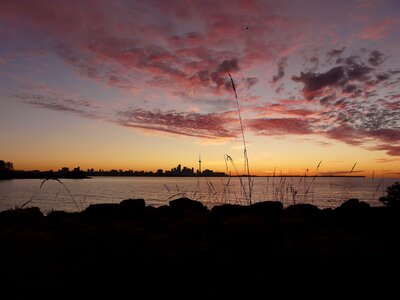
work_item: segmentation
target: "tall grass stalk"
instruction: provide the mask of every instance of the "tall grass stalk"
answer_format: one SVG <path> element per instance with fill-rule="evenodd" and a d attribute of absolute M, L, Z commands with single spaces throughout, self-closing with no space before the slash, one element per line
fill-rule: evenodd
<path fill-rule="evenodd" d="M 375 190 L 375 191 L 372 196 L 372 200 L 374 201 L 375 200 L 375 196 L 379 191 L 379 189 L 382 185 L 382 197 L 384 194 L 384 190 L 383 186 L 384 180 L 384 172 L 382 168 L 382 173 L 381 178 Z"/>
<path fill-rule="evenodd" d="M 225 153 L 224 158 L 227 165 L 228 160 L 231 163 L 234 168 L 237 175 L 238 176 L 241 188 L 242 193 L 243 191 L 244 197 L 247 201 L 247 194 L 246 189 L 243 182 L 242 178 L 239 174 L 236 166 L 232 157 L 226 154 Z M 248 178 L 250 178 L 249 176 Z M 251 204 L 251 201 L 250 202 Z"/>
<path fill-rule="evenodd" d="M 241 116 L 241 112 L 240 108 L 236 89 L 233 78 L 232 77 L 230 73 L 228 73 L 228 74 L 230 78 L 236 101 L 241 131 L 242 135 L 242 139 L 244 148 L 244 157 L 245 171 L 247 171 L 248 183 L 248 187 L 249 203 L 251 206 L 252 202 L 252 183 L 250 175 L 249 163 L 245 138 L 242 120 Z"/>
<path fill-rule="evenodd" d="M 343 188 L 341 196 L 339 200 L 339 205 L 341 205 L 343 198 L 345 192 L 348 186 L 348 178 L 347 176 L 346 180 L 344 188 Z M 356 161 L 351 169 L 349 174 L 351 175 L 349 175 L 350 177 L 353 172 L 357 164 L 357 163 Z"/>
<path fill-rule="evenodd" d="M 306 193 L 307 195 L 311 188 L 311 192 L 313 187 L 314 187 L 314 183 L 318 175 L 319 168 L 322 162 L 322 160 L 318 163 L 315 174 L 310 184 L 305 193 Z M 311 203 L 313 203 L 313 195 L 312 193 L 312 198 Z"/>

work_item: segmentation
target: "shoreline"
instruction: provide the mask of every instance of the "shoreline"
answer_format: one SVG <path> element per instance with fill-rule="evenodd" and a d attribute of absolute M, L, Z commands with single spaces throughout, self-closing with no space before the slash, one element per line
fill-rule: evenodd
<path fill-rule="evenodd" d="M 38 179 L 42 180 L 51 179 L 90 179 L 94 177 L 140 177 L 171 178 L 181 178 L 185 177 L 190 178 L 222 178 L 220 177 L 229 178 L 229 177 L 236 178 L 244 178 L 248 177 L 255 178 L 368 178 L 368 176 L 354 175 L 321 175 L 315 176 L 293 175 L 279 175 L 271 176 L 261 175 L 263 176 L 253 175 L 249 176 L 245 175 L 236 175 L 228 176 L 230 175 L 223 176 L 219 175 L 211 176 L 198 176 L 176 175 L 115 175 L 104 175 L 76 176 L 62 176 L 50 177 L 39 175 L 41 176 L 28 176 L 6 177 L 0 177 L 0 180 L 28 179 Z M 381 177 L 376 177 L 377 179 Z"/>

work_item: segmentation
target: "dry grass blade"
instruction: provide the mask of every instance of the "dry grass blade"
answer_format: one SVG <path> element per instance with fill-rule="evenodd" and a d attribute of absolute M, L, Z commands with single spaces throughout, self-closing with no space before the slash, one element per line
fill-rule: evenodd
<path fill-rule="evenodd" d="M 251 182 L 249 164 L 247 150 L 242 120 L 241 116 L 241 112 L 238 99 L 237 92 L 234 81 L 230 73 L 228 73 L 232 86 L 232 88 L 234 92 L 237 106 L 238 114 L 240 125 L 242 135 L 242 139 L 244 148 L 244 154 L 245 170 L 247 171 L 248 181 L 248 186 L 249 192 L 248 190 L 249 199 L 249 203 L 251 206 L 252 202 L 252 199 Z"/>
<path fill-rule="evenodd" d="M 170 190 L 167 185 L 164 184 L 164 186 L 169 193 L 170 191 Z"/>
<path fill-rule="evenodd" d="M 339 205 L 341 205 L 343 198 L 345 192 L 347 188 L 347 184 L 348 178 L 347 176 L 346 180 L 344 188 L 343 188 L 341 196 L 339 200 Z M 353 172 L 357 164 L 357 162 L 355 162 L 349 173 L 351 175 L 349 175 L 350 177 Z"/>
<path fill-rule="evenodd" d="M 318 171 L 320 166 L 322 162 L 322 159 L 318 164 L 316 170 L 316 172 L 309 186 L 306 191 L 306 194 L 308 194 L 309 190 L 313 187 L 314 183 L 314 180 L 315 182 L 317 175 L 318 177 Z"/>
<path fill-rule="evenodd" d="M 41 183 L 38 191 L 40 191 L 42 188 L 45 182 L 49 180 L 54 180 L 61 184 L 65 189 L 73 201 L 78 210 L 82 210 L 82 208 L 78 206 L 78 205 L 75 199 L 67 187 L 62 181 L 57 178 L 45 178 Z M 32 197 L 31 199 L 27 201 L 20 207 L 21 209 L 28 204 L 33 201 L 38 192 L 36 192 Z"/>
<path fill-rule="evenodd" d="M 232 157 L 226 154 L 225 153 L 226 160 L 230 162 L 234 168 L 237 176 L 239 177 L 239 181 L 240 183 L 241 189 L 246 199 L 247 199 L 247 194 L 246 189 L 243 183 L 242 176 L 241 178 L 238 172 L 237 168 Z M 250 178 L 249 176 L 248 178 Z"/>
<path fill-rule="evenodd" d="M 213 191 L 215 190 L 213 183 L 212 184 L 211 179 L 209 182 L 211 186 Z"/>
<path fill-rule="evenodd" d="M 167 200 L 167 201 L 177 196 L 185 197 L 186 193 L 185 195 L 185 192 L 181 192 L 174 194 L 168 197 Z"/>
<path fill-rule="evenodd" d="M 225 154 L 224 156 L 224 160 L 226 168 L 226 173 L 229 174 L 228 162 L 228 158 L 226 157 L 229 156 Z"/>
<path fill-rule="evenodd" d="M 73 201 L 75 205 L 78 209 L 79 210 L 81 210 L 77 204 L 77 203 L 74 198 L 73 196 L 65 184 L 58 179 L 54 179 L 57 181 L 64 187 L 70 196 Z"/>
<path fill-rule="evenodd" d="M 378 191 L 383 182 L 383 178 L 382 178 L 376 188 L 375 191 L 376 193 Z"/>

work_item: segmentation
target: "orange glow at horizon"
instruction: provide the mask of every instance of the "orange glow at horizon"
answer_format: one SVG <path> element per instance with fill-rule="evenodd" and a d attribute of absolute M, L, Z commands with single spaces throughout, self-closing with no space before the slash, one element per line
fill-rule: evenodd
<path fill-rule="evenodd" d="M 227 172 L 223 154 L 229 154 L 233 159 L 239 174 L 244 174 L 243 153 L 240 141 L 233 141 L 225 143 L 217 143 L 212 145 L 193 138 L 189 140 L 177 137 L 160 137 L 154 141 L 154 135 L 149 136 L 138 134 L 128 130 L 129 135 L 120 134 L 114 143 L 124 146 L 116 148 L 112 145 L 102 143 L 102 139 L 92 138 L 88 140 L 81 140 L 75 145 L 70 145 L 66 151 L 62 149 L 63 145 L 58 150 L 57 145 L 43 154 L 44 149 L 40 147 L 37 152 L 32 150 L 30 157 L 26 157 L 23 150 L 13 152 L 6 160 L 14 162 L 15 169 L 32 170 L 36 169 L 41 171 L 56 170 L 66 166 L 71 169 L 78 166 L 83 170 L 92 169 L 101 170 L 121 169 L 125 170 L 144 171 L 170 170 L 179 164 L 197 170 L 198 166 L 198 155 L 202 154 L 202 170 L 208 169 L 233 175 L 237 175 L 233 165 L 229 163 Z M 328 146 L 320 146 L 321 138 L 299 144 L 297 136 L 289 136 L 284 139 L 264 138 L 256 136 L 249 136 L 249 144 L 248 149 L 251 174 L 257 176 L 288 175 L 302 176 L 327 175 L 357 175 L 369 177 L 380 177 L 399 178 L 399 160 L 388 158 L 382 158 L 384 154 L 364 150 L 344 144 L 335 144 Z M 100 125 L 105 127 L 102 136 L 113 133 L 113 129 L 107 133 L 107 125 Z M 319 162 L 321 163 L 316 174 L 316 169 Z M 91 136 L 91 129 L 86 135 Z M 142 140 L 142 147 L 137 143 Z M 297 149 L 294 156 L 293 148 Z M 350 172 L 355 163 L 354 171 Z M 92 152 L 93 147 L 98 149 Z"/>

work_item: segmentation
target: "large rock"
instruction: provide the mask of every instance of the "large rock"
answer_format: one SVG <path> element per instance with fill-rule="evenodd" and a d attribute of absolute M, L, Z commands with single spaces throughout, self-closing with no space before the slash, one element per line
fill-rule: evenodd
<path fill-rule="evenodd" d="M 355 225 L 360 225 L 361 220 L 363 224 L 365 220 L 370 223 L 369 219 L 368 221 L 371 210 L 370 205 L 367 203 L 354 198 L 348 200 L 334 210 L 335 215 L 337 220 L 346 222 L 347 223 Z"/>
<path fill-rule="evenodd" d="M 193 200 L 192 200 L 188 198 L 181 198 L 170 201 L 169 202 L 169 206 L 174 209 L 185 210 L 200 211 L 204 211 L 208 209 L 199 201 Z"/>
<path fill-rule="evenodd" d="M 288 206 L 284 211 L 286 216 L 287 215 L 294 215 L 305 218 L 310 218 L 315 217 L 320 213 L 320 209 L 316 206 L 311 204 L 296 204 L 294 205 Z"/>
<path fill-rule="evenodd" d="M 246 213 L 249 211 L 249 207 L 236 204 L 223 204 L 225 205 L 214 206 L 211 210 L 211 215 L 216 218 L 218 219 L 223 218 L 237 217 Z"/>
<path fill-rule="evenodd" d="M 93 204 L 86 208 L 82 213 L 82 214 L 85 218 L 94 219 L 117 219 L 121 217 L 120 211 L 120 206 L 119 204 L 107 203 L 103 203 L 101 204 Z"/>
<path fill-rule="evenodd" d="M 57 226 L 75 223 L 75 224 L 79 222 L 80 214 L 80 213 L 75 212 L 55 211 L 51 211 L 46 217 L 47 224 L 51 226 Z"/>
<path fill-rule="evenodd" d="M 291 224 L 294 226 L 296 226 L 314 223 L 320 218 L 321 214 L 321 210 L 317 206 L 310 204 L 296 204 L 288 207 L 283 210 L 282 215 L 283 219 L 286 224 Z M 300 227 L 296 228 L 299 229 Z"/>
<path fill-rule="evenodd" d="M 120 204 L 121 208 L 125 210 L 126 209 L 130 211 L 140 211 L 144 209 L 145 207 L 145 200 L 143 199 L 127 199 L 120 202 Z"/>
<path fill-rule="evenodd" d="M 365 210 L 370 208 L 370 205 L 367 203 L 363 201 L 359 201 L 359 199 L 357 199 L 353 198 L 346 201 L 340 206 L 335 210 L 340 211 L 356 212 L 361 210 Z"/>
<path fill-rule="evenodd" d="M 251 205 L 250 208 L 251 212 L 257 213 L 268 217 L 277 217 L 281 213 L 283 209 L 283 205 L 281 202 L 277 201 L 264 201 L 262 202 L 258 202 Z"/>
<path fill-rule="evenodd" d="M 0 225 L 30 227 L 36 227 L 42 225 L 44 220 L 44 216 L 38 207 L 29 207 L 31 208 L 18 209 L 14 209 L 0 212 Z"/>

